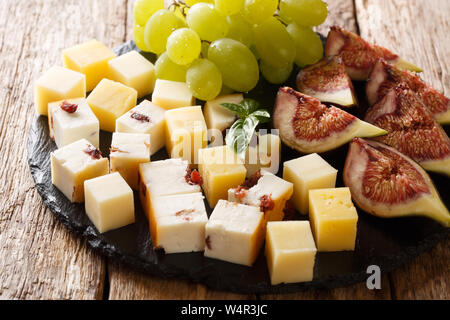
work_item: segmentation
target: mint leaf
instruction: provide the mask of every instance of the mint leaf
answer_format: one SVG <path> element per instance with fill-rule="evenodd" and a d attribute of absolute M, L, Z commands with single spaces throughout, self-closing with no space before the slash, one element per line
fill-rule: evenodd
<path fill-rule="evenodd" d="M 259 109 L 259 103 L 256 101 L 252 99 L 244 99 L 240 104 L 246 112 L 246 114 L 247 116 Z"/>
<path fill-rule="evenodd" d="M 268 123 L 266 122 L 270 121 L 270 114 L 267 110 L 263 109 L 261 109 L 259 110 L 255 111 L 249 115 L 255 117 L 259 120 L 260 123 Z"/>
<path fill-rule="evenodd" d="M 230 103 L 223 103 L 220 105 L 228 109 L 236 114 L 240 118 L 244 118 L 248 115 L 245 108 L 242 106 L 238 104 Z"/>

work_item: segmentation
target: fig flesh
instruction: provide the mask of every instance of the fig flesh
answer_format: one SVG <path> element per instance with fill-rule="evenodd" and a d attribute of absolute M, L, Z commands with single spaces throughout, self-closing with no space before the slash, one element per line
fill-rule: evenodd
<path fill-rule="evenodd" d="M 382 58 L 397 66 L 402 69 L 418 72 L 422 71 L 420 68 L 404 60 L 384 47 L 371 44 L 366 41 L 356 34 L 352 32 L 343 29 L 337 26 L 332 26 L 328 35 L 325 50 L 325 56 L 329 57 L 330 56 L 339 55 L 341 56 L 346 67 L 349 75 L 352 80 L 366 80 L 374 66 L 379 58 Z"/>
<path fill-rule="evenodd" d="M 375 138 L 376 141 L 382 142 L 398 150 L 420 164 L 426 170 L 445 174 L 450 177 L 450 140 L 444 130 L 423 105 L 418 95 L 409 88 L 406 84 L 402 83 L 396 87 L 389 90 L 382 99 L 369 109 L 364 120 L 372 124 L 384 129 L 388 132 L 386 135 Z"/>
<path fill-rule="evenodd" d="M 322 153 L 336 148 L 346 143 L 355 137 L 372 137 L 386 134 L 386 131 L 361 120 L 343 110 L 333 106 L 328 108 L 317 99 L 300 93 L 289 87 L 284 87 L 279 89 L 273 115 L 274 127 L 279 130 L 280 137 L 286 145 L 302 153 Z"/>
<path fill-rule="evenodd" d="M 450 100 L 442 94 L 425 83 L 417 76 L 410 72 L 401 70 L 385 61 L 380 59 L 376 64 L 371 73 L 366 88 L 367 97 L 370 105 L 374 104 L 382 98 L 386 94 L 388 90 L 403 82 L 407 84 L 410 89 L 418 94 L 423 103 L 428 110 L 439 123 L 444 124 L 450 123 Z"/>
<path fill-rule="evenodd" d="M 350 78 L 347 73 L 341 57 L 337 56 L 333 56 L 322 59 L 315 64 L 301 70 L 297 76 L 297 87 L 299 91 L 305 94 L 316 98 L 323 102 L 334 103 L 346 107 L 353 106 L 357 104 L 354 88 Z"/>
<path fill-rule="evenodd" d="M 439 222 L 446 227 L 450 227 L 450 213 L 443 203 L 428 174 L 414 161 L 393 148 L 378 142 L 355 138 L 350 145 L 343 173 L 344 184 L 351 189 L 352 198 L 359 207 L 372 215 L 384 218 L 400 217 L 418 215 L 429 217 Z"/>

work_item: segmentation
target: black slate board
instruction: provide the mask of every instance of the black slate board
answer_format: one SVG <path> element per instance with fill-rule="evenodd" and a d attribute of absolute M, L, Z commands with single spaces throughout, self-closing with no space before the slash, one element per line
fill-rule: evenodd
<path fill-rule="evenodd" d="M 205 284 L 211 288 L 242 293 L 279 293 L 294 292 L 314 288 L 330 288 L 344 286 L 363 281 L 367 278 L 366 268 L 370 265 L 378 265 L 384 274 L 407 262 L 424 251 L 429 249 L 448 236 L 449 232 L 437 223 L 425 218 L 380 219 L 369 215 L 359 210 L 358 233 L 355 252 L 317 253 L 313 282 L 271 286 L 264 256 L 262 252 L 252 268 L 203 257 L 202 253 L 190 253 L 165 255 L 161 252 L 153 249 L 149 233 L 148 223 L 140 206 L 137 193 L 135 193 L 136 223 L 104 234 L 99 234 L 85 214 L 83 204 L 73 204 L 57 189 L 51 184 L 50 152 L 56 149 L 54 142 L 49 138 L 47 118 L 41 116 L 36 118 L 30 132 L 28 142 L 28 154 L 30 170 L 35 181 L 36 187 L 44 202 L 55 216 L 69 229 L 87 239 L 89 245 L 106 256 L 160 277 L 184 279 Z M 272 107 L 278 87 L 261 80 L 259 84 L 248 96 L 258 100 L 265 107 Z M 347 150 L 347 145 L 322 156 L 341 173 Z M 437 175 L 431 175 L 446 205 L 450 206 L 450 191 L 448 178 Z M 104 156 L 108 156 L 111 137 L 111 133 L 100 132 L 101 150 Z M 358 115 L 364 114 L 366 105 L 363 92 L 363 84 L 357 83 L 356 87 L 361 106 L 353 111 Z M 282 162 L 299 156 L 298 152 L 282 147 Z M 134 43 L 129 42 L 116 49 L 117 53 L 122 54 L 136 49 Z M 167 154 L 162 150 L 152 157 L 152 161 L 166 158 Z M 296 72 L 293 72 L 292 78 L 285 84 L 295 88 L 294 80 Z M 342 177 L 338 174 L 337 186 L 343 186 Z M 144 54 L 149 59 L 153 61 L 155 56 Z M 306 219 L 299 215 L 297 219 Z"/>

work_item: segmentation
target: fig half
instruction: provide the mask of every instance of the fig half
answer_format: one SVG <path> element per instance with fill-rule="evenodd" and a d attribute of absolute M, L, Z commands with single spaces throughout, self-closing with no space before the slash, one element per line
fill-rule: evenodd
<path fill-rule="evenodd" d="M 383 98 L 368 110 L 365 121 L 384 129 L 388 132 L 386 135 L 376 138 L 375 140 L 386 144 L 398 150 L 411 158 L 420 164 L 426 170 L 445 174 L 450 176 L 450 140 L 444 130 L 423 105 L 418 95 L 409 88 L 406 84 L 402 83 L 396 87 L 389 90 Z"/>
<path fill-rule="evenodd" d="M 439 123 L 446 124 L 450 123 L 450 100 L 441 93 L 434 89 L 424 82 L 417 76 L 410 72 L 401 70 L 385 61 L 381 59 L 378 60 L 369 77 L 369 80 L 366 87 L 366 93 L 370 105 L 374 104 L 378 101 L 392 88 L 403 82 L 407 84 L 410 89 L 418 94 L 423 103 L 428 110 Z"/>
<path fill-rule="evenodd" d="M 426 216 L 435 220 L 447 227 L 450 227 L 450 214 L 440 197 L 428 174 L 416 163 L 411 159 L 393 148 L 378 142 L 355 138 L 350 145 L 343 173 L 344 184 L 350 188 L 353 199 L 360 208 L 373 215 L 384 218 L 390 218 L 417 215 Z"/>
<path fill-rule="evenodd" d="M 299 91 L 305 94 L 316 98 L 323 102 L 339 104 L 341 106 L 348 107 L 356 105 L 357 103 L 353 85 L 350 78 L 347 73 L 341 57 L 337 56 L 330 57 L 326 57 L 315 64 L 301 70 L 297 76 L 297 87 Z"/>
<path fill-rule="evenodd" d="M 289 87 L 284 87 L 279 89 L 273 115 L 274 127 L 279 130 L 280 137 L 286 145 L 303 153 L 319 153 L 328 151 L 336 148 L 346 143 L 355 137 L 372 137 L 386 134 L 386 131 L 361 120 L 343 110 L 333 106 L 328 108 L 317 99 L 300 93 Z"/>
<path fill-rule="evenodd" d="M 356 80 L 366 80 L 374 66 L 379 58 L 382 58 L 397 66 L 402 69 L 419 72 L 423 71 L 420 68 L 404 60 L 384 47 L 371 44 L 366 41 L 356 34 L 352 32 L 343 29 L 337 26 L 332 26 L 328 35 L 325 50 L 325 55 L 328 56 L 340 55 L 342 58 L 351 79 Z"/>

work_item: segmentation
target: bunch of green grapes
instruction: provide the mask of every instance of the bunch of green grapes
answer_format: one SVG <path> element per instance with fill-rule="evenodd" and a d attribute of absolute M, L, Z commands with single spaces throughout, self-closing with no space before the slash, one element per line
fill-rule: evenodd
<path fill-rule="evenodd" d="M 134 7 L 134 40 L 141 51 L 152 52 L 158 56 L 155 66 L 156 78 L 186 82 L 195 97 L 202 100 L 211 100 L 221 93 L 234 91 L 247 92 L 255 87 L 261 73 L 267 81 L 276 84 L 284 83 L 291 74 L 295 64 L 302 67 L 315 63 L 323 56 L 323 47 L 320 39 L 312 28 L 323 23 L 327 16 L 327 4 L 322 0 L 175 0 L 168 8 L 164 8 L 164 0 L 136 0 Z"/>

